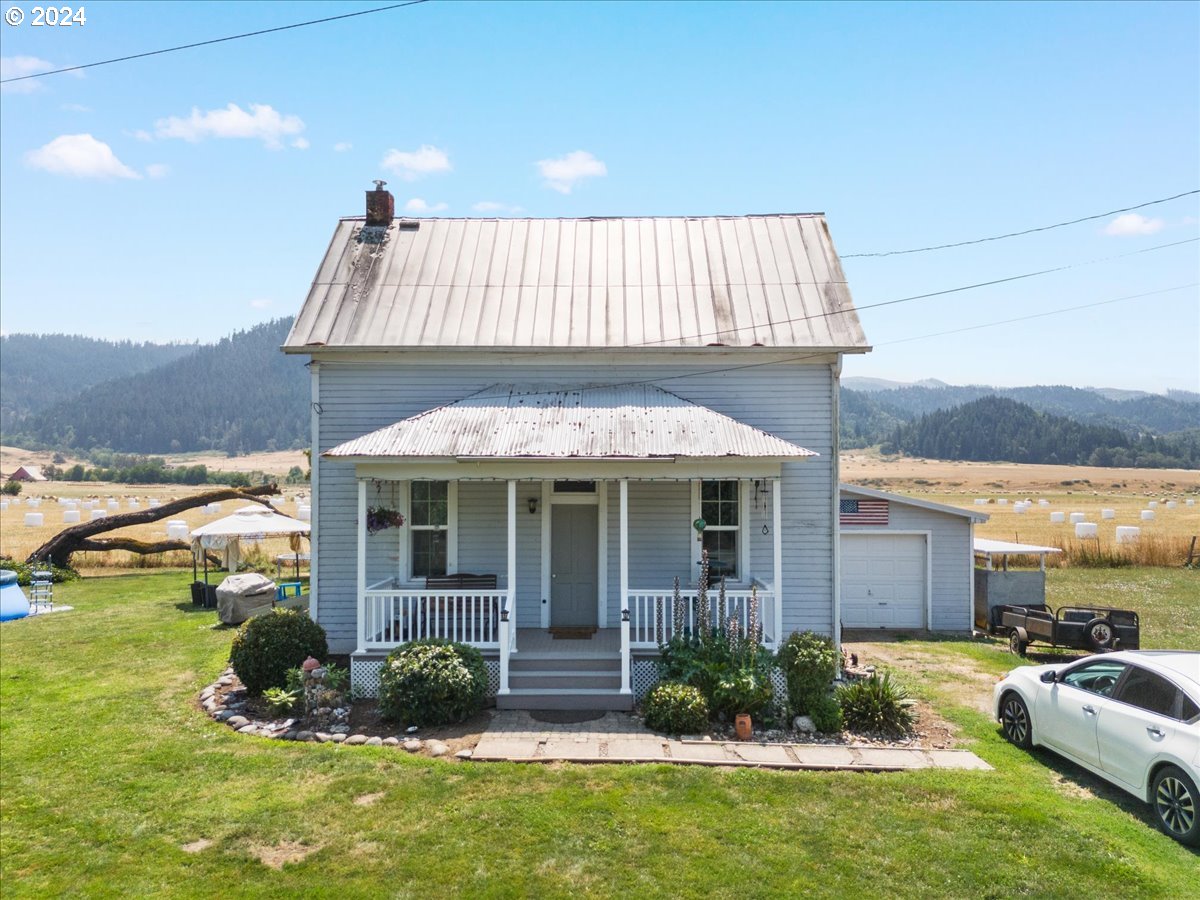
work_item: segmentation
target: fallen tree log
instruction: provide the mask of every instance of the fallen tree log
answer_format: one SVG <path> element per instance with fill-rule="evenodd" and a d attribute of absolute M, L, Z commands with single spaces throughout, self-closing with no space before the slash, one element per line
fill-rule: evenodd
<path fill-rule="evenodd" d="M 32 552 L 25 561 L 30 564 L 53 560 L 56 565 L 69 568 L 73 553 L 100 550 L 124 550 L 144 554 L 159 553 L 171 550 L 190 550 L 189 543 L 174 540 L 147 542 L 125 537 L 99 538 L 95 536 L 126 527 L 151 523 L 209 503 L 231 500 L 242 500 L 269 506 L 268 502 L 260 498 L 281 494 L 278 486 L 273 483 L 245 489 L 223 488 L 169 502 L 157 507 L 105 517 L 75 525 L 63 530 Z"/>

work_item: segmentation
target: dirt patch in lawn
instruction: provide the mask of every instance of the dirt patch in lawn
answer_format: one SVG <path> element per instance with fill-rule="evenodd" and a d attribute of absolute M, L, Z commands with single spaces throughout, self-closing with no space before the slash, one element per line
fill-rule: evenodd
<path fill-rule="evenodd" d="M 282 841 L 273 846 L 256 845 L 249 848 L 251 853 L 264 865 L 277 870 L 282 868 L 285 864 L 299 862 L 320 848 L 316 846 L 308 846 L 296 841 Z"/>
<path fill-rule="evenodd" d="M 202 838 L 192 842 L 182 845 L 180 849 L 187 853 L 192 854 L 199 853 L 211 846 L 214 842 L 208 839 Z"/>
<path fill-rule="evenodd" d="M 857 655 L 860 665 L 882 666 L 900 673 L 902 681 L 913 683 L 928 679 L 931 674 L 936 675 L 940 689 L 954 702 L 990 715 L 992 690 L 996 680 L 996 675 L 977 669 L 967 658 L 956 659 L 924 651 L 907 642 L 865 642 L 845 645 L 846 650 Z M 952 736 L 957 734 L 957 727 L 940 717 L 923 699 L 918 705 L 918 731 L 923 722 L 937 733 L 945 732 Z"/>

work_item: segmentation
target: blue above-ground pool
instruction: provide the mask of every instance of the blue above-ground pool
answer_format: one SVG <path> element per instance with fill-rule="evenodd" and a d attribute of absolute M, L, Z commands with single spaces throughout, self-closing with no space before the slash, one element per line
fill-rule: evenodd
<path fill-rule="evenodd" d="M 30 605 L 19 585 L 17 573 L 10 570 L 0 570 L 0 622 L 29 616 Z"/>

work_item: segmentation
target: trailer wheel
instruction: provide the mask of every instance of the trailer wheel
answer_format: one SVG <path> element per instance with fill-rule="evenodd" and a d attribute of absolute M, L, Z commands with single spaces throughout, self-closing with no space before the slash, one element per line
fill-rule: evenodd
<path fill-rule="evenodd" d="M 1103 618 L 1094 618 L 1087 623 L 1084 630 L 1084 636 L 1089 646 L 1095 651 L 1107 650 L 1112 648 L 1116 640 L 1116 632 L 1111 622 Z"/>
<path fill-rule="evenodd" d="M 1012 629 L 1009 636 L 1009 649 L 1013 654 L 1024 657 L 1025 656 L 1028 643 L 1027 637 L 1023 629 L 1018 627 Z"/>

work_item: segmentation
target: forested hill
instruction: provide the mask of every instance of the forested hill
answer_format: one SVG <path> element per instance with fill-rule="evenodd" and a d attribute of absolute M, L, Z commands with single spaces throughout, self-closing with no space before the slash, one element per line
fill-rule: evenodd
<path fill-rule="evenodd" d="M 74 335 L 54 334 L 14 334 L 0 338 L 0 432 L 9 433 L 22 430 L 24 421 L 30 416 L 105 381 L 148 371 L 194 352 L 198 344 L 164 344 L 107 341 Z"/>
<path fill-rule="evenodd" d="M 1090 424 L 1115 427 L 1131 435 L 1147 432 L 1159 435 L 1200 427 L 1200 395 L 1176 390 L 1165 396 L 1146 393 L 1079 388 L 1064 386 L 1037 386 L 1010 388 L 999 388 L 980 385 L 900 385 L 884 389 L 878 380 L 846 378 L 842 393 L 862 393 L 892 413 L 908 418 L 961 405 L 988 396 L 998 396 L 1025 404 L 1039 411 Z"/>
<path fill-rule="evenodd" d="M 936 459 L 1079 465 L 1200 468 L 1200 430 L 1156 438 L 1148 435 L 1132 437 L 1117 428 L 1090 425 L 1038 411 L 1029 406 L 1007 398 L 991 396 L 945 410 L 937 410 L 896 428 L 890 441 L 883 444 L 885 450 Z"/>
<path fill-rule="evenodd" d="M 29 418 L 12 441 L 63 449 L 104 447 L 123 452 L 150 454 L 215 449 L 231 453 L 309 446 L 309 385 L 303 357 L 285 356 L 279 349 L 291 327 L 291 317 L 269 322 L 193 350 L 189 355 L 142 374 L 107 381 Z"/>

